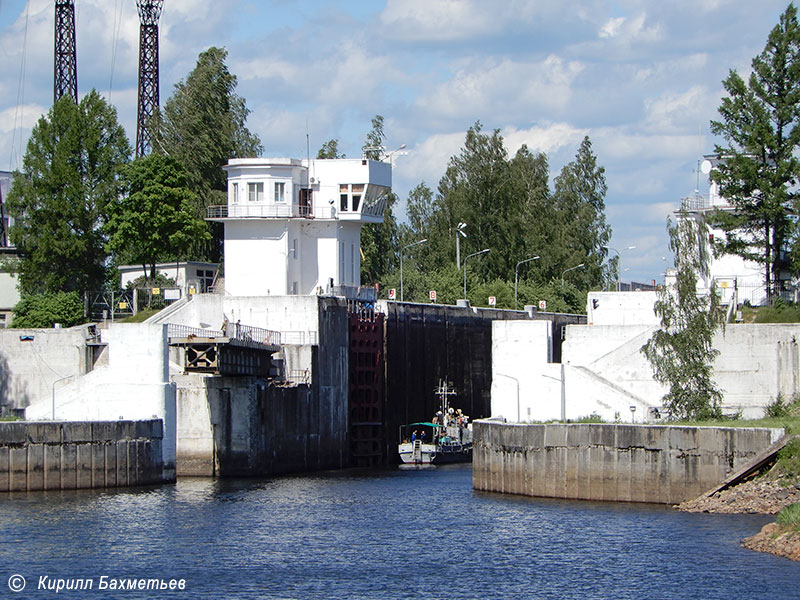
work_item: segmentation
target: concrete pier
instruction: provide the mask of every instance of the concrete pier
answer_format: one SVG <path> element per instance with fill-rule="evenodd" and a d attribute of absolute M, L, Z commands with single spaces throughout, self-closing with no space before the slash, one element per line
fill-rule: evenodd
<path fill-rule="evenodd" d="M 162 456 L 163 424 L 161 420 L 142 421 L 78 422 L 0 422 L 0 492 L 120 487 L 162 483 L 166 481 Z"/>
<path fill-rule="evenodd" d="M 675 504 L 695 497 L 717 484 L 783 436 L 783 429 L 605 424 L 515 424 L 482 421 L 474 423 L 473 485 L 476 490 L 569 499 L 645 502 Z"/>

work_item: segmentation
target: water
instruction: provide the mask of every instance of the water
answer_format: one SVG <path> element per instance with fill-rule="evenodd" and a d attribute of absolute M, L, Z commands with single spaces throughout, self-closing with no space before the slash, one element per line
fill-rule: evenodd
<path fill-rule="evenodd" d="M 687 514 L 652 505 L 575 502 L 505 496 L 472 491 L 470 465 L 454 465 L 422 470 L 349 471 L 263 480 L 181 479 L 177 485 L 138 490 L 17 493 L 0 498 L 0 598 L 127 598 L 439 598 L 722 599 L 799 598 L 800 563 L 740 548 L 739 540 L 758 531 L 771 517 Z M 98 590 L 102 575 L 112 578 L 185 578 L 185 591 Z M 93 579 L 94 588 L 82 591 L 38 591 L 39 577 Z M 28 587 L 19 594 L 10 594 L 6 583 L 12 574 L 24 575 Z"/>

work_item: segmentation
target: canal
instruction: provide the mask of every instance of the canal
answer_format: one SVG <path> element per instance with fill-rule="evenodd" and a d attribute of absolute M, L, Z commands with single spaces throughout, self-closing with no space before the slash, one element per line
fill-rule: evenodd
<path fill-rule="evenodd" d="M 472 491 L 470 465 L 454 465 L 420 470 L 347 471 L 263 480 L 180 479 L 176 485 L 134 490 L 15 493 L 0 497 L 0 598 L 337 598 L 440 598 L 718 599 L 797 598 L 800 563 L 740 548 L 739 540 L 758 531 L 771 517 L 683 514 L 663 506 L 565 501 L 504 496 Z M 140 577 L 167 590 L 99 589 L 103 582 L 134 586 Z M 24 576 L 26 587 L 14 595 L 8 589 L 11 576 Z M 58 581 L 85 589 L 37 589 L 56 586 Z M 184 589 L 168 590 L 169 580 L 184 581 Z M 10 585 L 19 587 L 22 579 L 15 577 Z"/>

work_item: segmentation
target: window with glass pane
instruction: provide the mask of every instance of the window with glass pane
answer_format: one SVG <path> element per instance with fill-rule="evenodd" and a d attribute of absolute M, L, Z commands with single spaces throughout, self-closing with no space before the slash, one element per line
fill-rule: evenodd
<path fill-rule="evenodd" d="M 250 202 L 263 202 L 264 186 L 263 182 L 259 182 L 257 183 L 248 183 L 248 198 Z"/>
<path fill-rule="evenodd" d="M 285 202 L 285 182 L 275 182 L 274 187 L 274 202 Z"/>

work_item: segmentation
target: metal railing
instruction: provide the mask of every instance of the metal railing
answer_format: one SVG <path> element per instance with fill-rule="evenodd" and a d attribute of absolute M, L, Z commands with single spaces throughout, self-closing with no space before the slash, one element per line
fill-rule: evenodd
<path fill-rule="evenodd" d="M 201 338 L 206 339 L 227 338 L 231 345 L 253 345 L 279 347 L 281 343 L 281 333 L 257 327 L 242 325 L 238 323 L 229 323 L 224 325 L 222 330 L 203 329 L 177 324 L 168 324 L 167 336 L 171 339 L 178 338 L 182 339 Z"/>
<path fill-rule="evenodd" d="M 302 345 L 318 345 L 318 332 L 314 331 L 281 331 L 281 339 L 283 344 Z"/>
<path fill-rule="evenodd" d="M 349 300 L 357 300 L 371 302 L 376 302 L 378 295 L 378 290 L 373 286 L 363 286 L 337 285 L 332 287 L 331 294 L 338 296 L 342 296 Z"/>
<path fill-rule="evenodd" d="M 313 216 L 313 208 L 309 205 L 282 204 L 284 205 L 272 204 L 268 205 L 258 204 L 251 205 L 245 204 L 238 204 L 236 205 L 213 205 L 207 207 L 207 218 L 211 219 L 228 218 L 290 218 L 294 217 L 309 218 Z"/>

